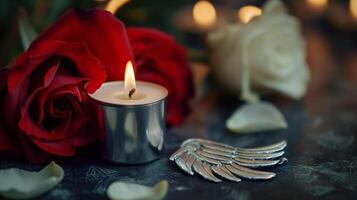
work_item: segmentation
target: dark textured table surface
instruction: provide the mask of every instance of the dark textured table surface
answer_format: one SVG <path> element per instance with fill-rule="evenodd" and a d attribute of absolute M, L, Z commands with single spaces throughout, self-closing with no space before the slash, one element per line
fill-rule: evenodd
<path fill-rule="evenodd" d="M 165 140 L 165 152 L 161 159 L 145 165 L 129 166 L 120 166 L 109 163 L 88 154 L 83 155 L 57 162 L 65 169 L 65 176 L 62 182 L 54 189 L 40 198 L 45 200 L 60 199 L 68 200 L 75 199 L 106 199 L 106 189 L 113 182 L 117 180 L 148 185 L 152 185 L 163 179 L 167 180 L 170 186 L 166 199 L 170 200 L 207 199 L 238 199 L 242 200 L 255 199 L 338 199 L 357 199 L 357 68 L 356 33 L 347 35 L 343 30 L 339 31 L 334 28 L 314 22 L 308 26 L 317 26 L 318 32 L 305 27 L 308 60 L 311 68 L 312 78 L 308 92 L 304 99 L 299 101 L 294 101 L 280 97 L 272 97 L 268 99 L 281 110 L 289 123 L 289 129 L 245 135 L 239 135 L 231 133 L 225 129 L 224 123 L 228 116 L 242 104 L 236 98 L 226 97 L 216 92 L 211 92 L 201 97 L 193 103 L 193 111 L 181 127 L 171 128 L 167 132 Z M 196 176 L 189 176 L 185 174 L 171 162 L 168 158 L 179 146 L 182 141 L 194 137 L 205 138 L 226 143 L 237 147 L 250 147 L 266 145 L 286 139 L 288 143 L 285 156 L 289 161 L 285 164 L 268 170 L 278 173 L 274 179 L 267 181 L 257 181 L 243 180 L 239 183 L 224 181 L 220 183 L 213 183 Z M 18 39 L 13 32 L 12 28 L 2 28 L 8 37 L 2 38 L 1 64 L 6 64 L 3 54 L 13 56 L 9 46 L 16 46 L 14 41 Z M 0 159 L 0 169 L 14 167 L 31 170 L 40 170 L 43 166 L 30 164 L 26 162 Z M 155 17 L 155 24 L 158 24 L 157 19 L 172 19 L 168 17 Z M 10 17 L 4 17 L 2 21 L 11 22 Z M 7 14 L 17 15 L 13 8 Z M 12 4 L 20 1 L 2 1 Z M 152 1 L 147 1 L 151 8 Z"/>
<path fill-rule="evenodd" d="M 169 129 L 166 136 L 165 153 L 161 159 L 145 165 L 131 166 L 119 166 L 108 163 L 87 155 L 79 156 L 59 163 L 65 170 L 65 178 L 57 188 L 42 197 L 44 199 L 106 199 L 106 190 L 109 184 L 117 180 L 143 184 L 152 185 L 163 179 L 168 180 L 170 186 L 167 199 L 355 199 L 357 195 L 357 147 L 356 143 L 357 121 L 357 91 L 354 83 L 346 81 L 336 81 L 315 92 L 311 92 L 301 101 L 292 101 L 281 98 L 269 99 L 281 109 L 289 124 L 289 129 L 246 135 L 236 135 L 228 132 L 224 126 L 225 119 L 241 104 L 237 100 L 212 93 L 206 95 L 195 103 L 194 109 L 183 126 Z M 176 149 L 183 140 L 192 137 L 207 138 L 241 147 L 253 147 L 273 143 L 285 139 L 288 143 L 285 156 L 290 160 L 287 164 L 270 169 L 278 174 L 274 179 L 267 181 L 254 181 L 244 180 L 239 183 L 225 181 L 218 184 L 207 181 L 199 177 L 186 175 L 168 160 L 169 155 Z M 16 161 L 8 161 L 0 160 L 0 168 L 17 167 L 28 169 L 40 169 L 42 166 L 35 166 Z"/>

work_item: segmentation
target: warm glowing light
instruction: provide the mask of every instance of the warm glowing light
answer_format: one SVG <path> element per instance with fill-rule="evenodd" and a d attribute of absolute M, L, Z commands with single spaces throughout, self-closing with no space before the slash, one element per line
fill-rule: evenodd
<path fill-rule="evenodd" d="M 349 8 L 352 16 L 356 21 L 357 19 L 357 0 L 350 0 Z"/>
<path fill-rule="evenodd" d="M 133 66 L 131 61 L 128 61 L 127 65 L 126 65 L 124 81 L 124 87 L 125 91 L 129 93 L 131 90 L 136 89 L 136 84 L 134 71 Z"/>
<path fill-rule="evenodd" d="M 320 11 L 321 11 L 325 10 L 328 4 L 328 0 L 306 0 L 307 4 L 312 8 L 315 10 Z"/>
<path fill-rule="evenodd" d="M 246 23 L 247 23 L 255 17 L 260 16 L 262 14 L 262 10 L 260 8 L 253 6 L 243 6 L 238 12 L 238 16 L 241 22 Z"/>
<path fill-rule="evenodd" d="M 216 22 L 217 18 L 216 13 L 216 11 L 214 7 L 210 2 L 203 0 L 201 0 L 196 3 L 193 8 L 193 18 L 195 22 L 196 23 L 201 26 L 204 27 L 208 27 L 213 26 Z"/>
<path fill-rule="evenodd" d="M 106 10 L 112 13 L 113 14 L 115 14 L 117 10 L 129 1 L 130 0 L 110 0 L 107 4 L 105 8 L 105 10 Z"/>

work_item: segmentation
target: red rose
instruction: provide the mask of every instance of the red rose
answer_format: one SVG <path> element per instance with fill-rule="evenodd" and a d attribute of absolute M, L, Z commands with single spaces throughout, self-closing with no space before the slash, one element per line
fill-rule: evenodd
<path fill-rule="evenodd" d="M 133 58 L 124 25 L 108 12 L 95 9 L 88 11 L 69 11 L 52 26 L 35 40 L 26 52 L 19 56 L 14 62 L 9 65 L 9 70 L 0 72 L 0 154 L 24 155 L 33 162 L 40 162 L 52 155 L 57 156 L 71 156 L 75 154 L 77 147 L 87 144 L 96 138 L 103 131 L 101 115 L 98 105 L 89 99 L 87 92 L 94 92 L 106 80 L 122 79 L 124 75 L 124 67 L 127 61 Z"/>
<path fill-rule="evenodd" d="M 141 28 L 129 28 L 127 30 L 129 38 L 134 54 L 137 68 L 136 75 L 138 80 L 148 81 L 157 83 L 167 88 L 169 92 L 169 95 L 167 101 L 167 114 L 166 118 L 169 125 L 175 126 L 181 124 L 189 111 L 189 101 L 193 96 L 193 90 L 192 75 L 189 67 L 186 49 L 180 45 L 170 36 L 162 32 L 153 29 Z"/>

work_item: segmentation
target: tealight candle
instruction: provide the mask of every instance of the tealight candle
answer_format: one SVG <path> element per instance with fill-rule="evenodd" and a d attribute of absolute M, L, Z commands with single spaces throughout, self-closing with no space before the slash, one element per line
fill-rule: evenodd
<path fill-rule="evenodd" d="M 102 156 L 106 159 L 117 163 L 126 164 L 136 164 L 145 163 L 157 159 L 161 154 L 163 147 L 165 128 L 165 102 L 168 92 L 163 86 L 148 82 L 136 81 L 132 64 L 129 60 L 126 67 L 124 81 L 120 81 L 106 82 L 94 93 L 89 96 L 102 105 L 104 116 L 105 132 L 105 136 L 102 141 Z"/>
<path fill-rule="evenodd" d="M 307 3 L 310 8 L 318 12 L 323 12 L 328 6 L 328 0 L 306 0 Z"/>
<path fill-rule="evenodd" d="M 262 10 L 260 8 L 253 6 L 243 6 L 238 12 L 238 18 L 239 18 L 241 22 L 245 24 L 250 22 L 253 18 L 261 15 L 262 14 Z"/>
<path fill-rule="evenodd" d="M 202 27 L 203 28 L 209 28 L 215 25 L 217 20 L 215 7 L 208 1 L 204 0 L 200 0 L 194 5 L 193 10 L 193 18 L 195 22 L 197 25 Z"/>
<path fill-rule="evenodd" d="M 349 9 L 352 17 L 356 22 L 357 20 L 357 0 L 350 0 L 349 5 Z"/>

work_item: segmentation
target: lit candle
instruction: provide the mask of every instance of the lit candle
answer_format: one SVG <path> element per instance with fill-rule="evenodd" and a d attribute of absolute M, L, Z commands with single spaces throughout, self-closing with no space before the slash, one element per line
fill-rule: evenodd
<path fill-rule="evenodd" d="M 246 24 L 247 23 L 253 19 L 253 18 L 261 15 L 262 14 L 262 10 L 260 8 L 253 6 L 243 6 L 238 12 L 238 17 L 242 23 Z"/>
<path fill-rule="evenodd" d="M 105 10 L 106 10 L 112 13 L 113 14 L 115 14 L 120 7 L 121 7 L 129 1 L 130 0 L 110 0 L 107 4 L 105 8 Z"/>
<path fill-rule="evenodd" d="M 124 89 L 128 94 L 128 95 L 130 99 L 135 92 L 136 90 L 136 85 L 135 76 L 133 68 L 131 61 L 129 61 L 126 66 L 124 82 Z"/>
<path fill-rule="evenodd" d="M 208 28 L 213 26 L 215 25 L 217 20 L 217 16 L 216 11 L 214 7 L 209 1 L 201 0 L 194 5 L 193 10 L 193 18 L 196 24 L 204 28 Z"/>
<path fill-rule="evenodd" d="M 115 163 L 128 164 L 137 164 L 149 162 L 158 158 L 161 154 L 163 147 L 163 141 L 165 129 L 165 102 L 168 92 L 163 86 L 148 82 L 136 81 L 132 63 L 129 61 L 126 66 L 124 81 L 116 81 L 103 83 L 101 87 L 94 93 L 89 96 L 102 105 L 103 111 L 103 117 L 105 128 L 105 135 L 102 139 L 102 156 L 106 159 Z"/>
<path fill-rule="evenodd" d="M 327 8 L 328 4 L 328 0 L 306 0 L 306 2 L 310 8 L 311 8 L 316 11 L 321 12 L 325 10 Z"/>
<path fill-rule="evenodd" d="M 106 104 L 117 105 L 140 105 L 149 104 L 163 99 L 167 96 L 168 92 L 165 88 L 159 85 L 152 83 L 140 81 L 136 81 L 132 63 L 129 61 L 126 66 L 124 81 L 117 81 L 104 83 L 95 93 L 90 95 L 90 96 L 98 101 Z"/>
<path fill-rule="evenodd" d="M 351 15 L 353 18 L 353 19 L 357 21 L 357 0 L 350 0 L 349 7 Z"/>

